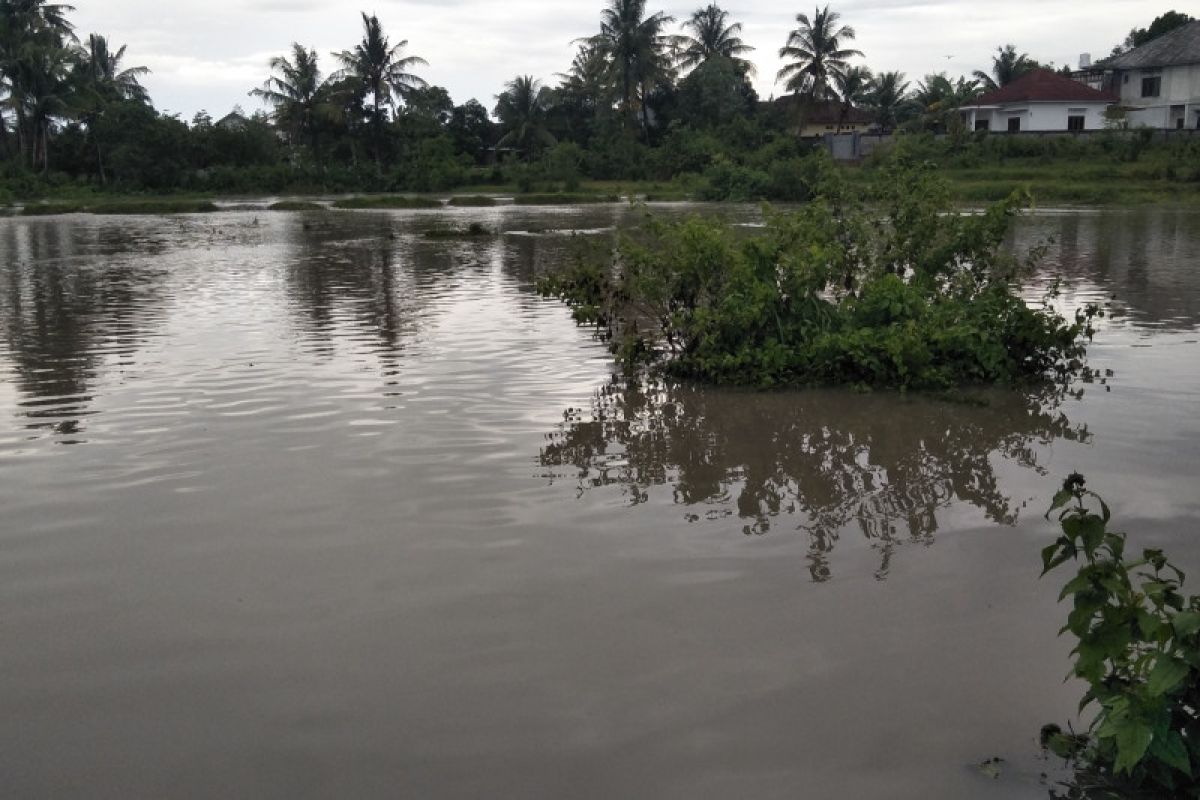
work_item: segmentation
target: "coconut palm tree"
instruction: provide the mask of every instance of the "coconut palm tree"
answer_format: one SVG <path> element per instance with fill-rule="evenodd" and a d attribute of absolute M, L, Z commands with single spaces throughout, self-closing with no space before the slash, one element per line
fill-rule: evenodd
<path fill-rule="evenodd" d="M 997 55 L 993 57 L 991 74 L 976 70 L 972 76 L 986 90 L 992 90 L 1005 86 L 1039 66 L 1037 62 L 1029 57 L 1027 53 L 1018 53 L 1015 45 L 1010 44 L 997 48 Z"/>
<path fill-rule="evenodd" d="M 319 158 L 318 137 L 318 116 L 324 105 L 325 95 L 316 51 L 294 42 L 292 49 L 292 58 L 280 56 L 271 59 L 269 64 L 273 73 L 259 89 L 252 90 L 250 94 L 263 100 L 273 106 L 275 123 L 285 130 L 293 140 L 306 140 L 315 156 Z"/>
<path fill-rule="evenodd" d="M 863 55 L 859 50 L 843 47 L 843 42 L 853 40 L 857 34 L 851 26 L 839 25 L 841 17 L 827 6 L 823 9 L 817 8 L 811 20 L 804 12 L 795 16 L 799 26 L 790 33 L 787 43 L 779 52 L 780 58 L 790 61 L 778 73 L 777 80 L 786 80 L 786 90 L 799 94 L 804 93 L 811 99 L 831 99 L 834 75 L 847 69 L 849 58 Z"/>
<path fill-rule="evenodd" d="M 943 72 L 928 75 L 919 83 L 914 99 L 924 112 L 927 124 L 937 128 L 947 128 L 951 123 L 951 118 L 959 108 L 975 99 L 982 92 L 978 81 L 960 77 L 952 82 Z"/>
<path fill-rule="evenodd" d="M 631 119 L 635 112 L 635 100 L 640 100 L 642 123 L 648 134 L 650 126 L 646 98 L 655 87 L 671 78 L 672 74 L 669 51 L 675 40 L 664 31 L 675 19 L 661 11 L 647 17 L 645 0 L 609 0 L 609 6 L 601 12 L 601 32 L 586 41 L 607 60 L 620 92 L 619 96 L 627 119 Z"/>
<path fill-rule="evenodd" d="M 517 147 L 527 159 L 531 159 L 541 147 L 552 146 L 556 143 L 555 137 L 545 128 L 549 90 L 542 86 L 540 82 L 527 75 L 518 76 L 506 84 L 505 91 L 498 96 L 495 114 L 500 120 L 504 133 L 496 147 Z"/>
<path fill-rule="evenodd" d="M 102 144 L 96 133 L 96 126 L 109 104 L 122 101 L 149 102 L 148 94 L 139 79 L 151 73 L 145 66 L 123 68 L 122 63 L 126 50 L 124 45 L 113 54 L 105 37 L 92 33 L 85 45 L 77 49 L 74 76 L 76 91 L 74 103 L 96 150 L 98 172 L 102 185 L 107 182 Z"/>
<path fill-rule="evenodd" d="M 567 73 L 555 74 L 560 80 L 560 89 L 588 98 L 591 102 L 598 102 L 600 98 L 609 94 L 609 65 L 604 54 L 597 48 L 588 44 L 580 46 Z"/>
<path fill-rule="evenodd" d="M 148 103 L 149 95 L 139 80 L 152 72 L 149 68 L 142 66 L 122 68 L 122 63 L 128 46 L 123 45 L 115 53 L 111 51 L 106 37 L 92 33 L 88 38 L 87 44 L 78 51 L 78 69 L 80 82 L 86 90 L 107 100 L 135 100 Z"/>
<path fill-rule="evenodd" d="M 17 75 L 21 92 L 18 118 L 23 121 L 25 129 L 21 134 L 30 155 L 32 167 L 45 173 L 49 171 L 49 135 L 55 119 L 70 117 L 74 111 L 75 87 L 71 74 L 75 63 L 73 51 L 65 47 L 52 46 L 32 49 L 20 59 Z"/>
<path fill-rule="evenodd" d="M 362 41 L 351 50 L 343 51 L 333 54 L 343 68 L 332 77 L 336 82 L 348 78 L 356 83 L 363 98 L 369 97 L 372 102 L 371 107 L 367 109 L 374 133 L 376 166 L 380 165 L 383 126 L 387 116 L 387 107 L 395 111 L 397 98 L 401 100 L 412 89 L 426 87 L 426 81 L 409 71 L 415 66 L 428 64 L 422 57 L 403 54 L 409 43 L 406 39 L 392 46 L 377 16 L 363 13 L 364 34 Z"/>
<path fill-rule="evenodd" d="M 409 70 L 415 66 L 428 66 L 428 62 L 418 56 L 405 56 L 404 51 L 409 44 L 406 39 L 392 46 L 377 17 L 363 13 L 364 33 L 362 41 L 351 50 L 335 53 L 335 58 L 342 64 L 342 70 L 337 73 L 336 78 L 353 77 L 360 82 L 365 96 L 371 97 L 374 108 L 381 112 L 386 105 L 394 108 L 397 99 L 403 99 L 410 89 L 426 87 L 427 83 Z"/>
<path fill-rule="evenodd" d="M 559 133 L 577 141 L 585 141 L 591 133 L 593 124 L 598 116 L 611 113 L 616 99 L 611 80 L 611 71 L 605 56 L 589 44 L 584 44 L 577 52 L 568 72 L 555 74 L 560 82 L 558 87 L 552 90 L 551 115 L 560 122 Z"/>
<path fill-rule="evenodd" d="M 729 13 L 715 4 L 696 10 L 690 19 L 683 23 L 683 28 L 690 33 L 679 38 L 681 49 L 678 56 L 678 66 L 685 70 L 690 70 L 714 57 L 724 57 L 735 63 L 745 74 L 752 75 L 756 72 L 753 64 L 740 56 L 755 50 L 740 38 L 742 23 L 729 23 Z"/>
<path fill-rule="evenodd" d="M 833 79 L 834 88 L 841 99 L 841 106 L 839 126 L 844 125 L 852 109 L 858 106 L 865 105 L 873 84 L 873 76 L 870 70 L 864 67 L 853 66 L 833 74 Z"/>
<path fill-rule="evenodd" d="M 73 6 L 41 0 L 0 0 L 0 81 L 4 86 L 5 103 L 13 114 L 18 150 L 36 166 L 39 160 L 38 153 L 45 154 L 45 141 L 52 115 L 66 110 L 66 87 L 61 85 L 71 54 L 69 48 L 76 40 L 67 14 L 74 10 Z"/>
<path fill-rule="evenodd" d="M 899 122 L 904 110 L 911 102 L 908 96 L 909 83 L 905 79 L 904 73 L 894 71 L 879 74 L 873 81 L 866 103 L 875 113 L 879 124 L 886 130 L 894 129 Z"/>

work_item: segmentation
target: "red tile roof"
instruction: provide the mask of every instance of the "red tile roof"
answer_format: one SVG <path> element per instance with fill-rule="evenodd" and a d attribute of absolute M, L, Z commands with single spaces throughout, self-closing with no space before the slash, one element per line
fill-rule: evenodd
<path fill-rule="evenodd" d="M 1035 69 L 1005 86 L 981 95 L 971 104 L 983 106 L 1028 102 L 1117 102 L 1118 98 L 1115 94 L 1094 89 L 1073 79 L 1047 69 Z"/>

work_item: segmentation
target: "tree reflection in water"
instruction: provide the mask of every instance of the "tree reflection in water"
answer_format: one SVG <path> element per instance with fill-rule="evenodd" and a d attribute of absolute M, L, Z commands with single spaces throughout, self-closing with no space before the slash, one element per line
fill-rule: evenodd
<path fill-rule="evenodd" d="M 616 381 L 595 393 L 591 410 L 569 409 L 560 430 L 550 434 L 539 459 L 553 477 L 576 477 L 581 494 L 594 488 L 620 487 L 634 505 L 648 501 L 653 487 L 670 486 L 675 504 L 708 509 L 687 514 L 690 521 L 738 516 L 746 535 L 765 535 L 782 517 L 795 518 L 810 538 L 810 570 L 815 582 L 831 578 L 829 558 L 845 531 L 856 528 L 881 552 L 880 580 L 887 576 L 894 549 L 903 542 L 931 544 L 939 528 L 938 513 L 957 501 L 977 508 L 996 524 L 1014 525 L 1019 512 L 999 484 L 995 466 L 1000 459 L 1043 474 L 1038 448 L 1059 439 L 1088 441 L 1087 428 L 1072 425 L 1060 409 L 1062 393 L 1049 389 L 1034 394 L 993 391 L 970 403 L 888 394 L 860 394 L 831 390 L 779 393 L 740 392 L 655 381 L 629 385 Z"/>

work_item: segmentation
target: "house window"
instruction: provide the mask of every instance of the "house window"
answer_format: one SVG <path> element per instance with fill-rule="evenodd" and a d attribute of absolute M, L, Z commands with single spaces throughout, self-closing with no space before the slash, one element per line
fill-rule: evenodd
<path fill-rule="evenodd" d="M 1007 121 L 1007 128 L 1008 132 L 1020 132 L 1021 128 L 1021 120 L 1019 116 L 1015 116 L 1013 117 L 1009 117 Z"/>
<path fill-rule="evenodd" d="M 974 129 L 976 131 L 988 131 L 990 127 L 990 121 L 985 118 L 983 119 L 976 119 Z"/>
<path fill-rule="evenodd" d="M 1077 132 L 1084 131 L 1086 118 L 1084 115 L 1070 115 L 1067 120 L 1068 124 L 1067 127 L 1068 131 Z"/>
<path fill-rule="evenodd" d="M 1161 76 L 1143 77 L 1141 96 L 1144 98 L 1159 97 L 1161 93 L 1161 88 L 1162 80 Z"/>

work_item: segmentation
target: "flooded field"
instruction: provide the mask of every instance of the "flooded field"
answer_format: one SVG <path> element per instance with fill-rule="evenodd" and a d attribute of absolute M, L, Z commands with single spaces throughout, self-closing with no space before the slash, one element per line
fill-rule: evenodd
<path fill-rule="evenodd" d="M 1050 788 L 1036 740 L 1041 724 L 1071 720 L 1082 690 L 1061 680 L 1069 668 L 1056 580 L 1039 581 L 1039 551 L 1055 534 L 1042 515 L 1064 474 L 1079 469 L 1108 500 L 1135 547 L 1161 546 L 1186 570 L 1200 575 L 1200 213 L 1176 210 L 1046 211 L 1020 222 L 1012 247 L 1052 242 L 1027 291 L 1035 299 L 1061 277 L 1063 304 L 1114 303 L 1091 352 L 1091 366 L 1113 375 L 1060 396 L 986 392 L 987 405 L 950 404 L 918 396 L 820 391 L 762 394 L 666 384 L 630 388 L 613 379 L 608 355 L 561 305 L 533 293 L 534 278 L 643 212 L 618 205 L 559 209 L 502 207 L 425 212 L 229 213 L 190 217 L 0 219 L 0 785 L 5 796 L 212 797 L 1047 798 Z M 506 233 L 462 239 L 426 237 L 431 227 L 477 222 Z M 995 756 L 1005 760 L 999 780 L 974 766 Z M 724 211 L 752 223 L 756 208 Z"/>

